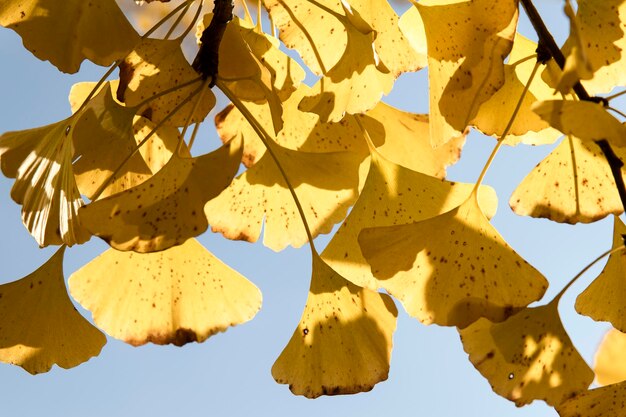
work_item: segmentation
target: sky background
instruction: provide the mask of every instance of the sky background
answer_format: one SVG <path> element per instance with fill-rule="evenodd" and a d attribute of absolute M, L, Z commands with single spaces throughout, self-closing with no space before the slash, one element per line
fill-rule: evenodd
<path fill-rule="evenodd" d="M 17 366 L 0 364 L 0 416 L 92 417 L 150 415 L 235 416 L 468 416 L 556 416 L 556 412 L 540 401 L 521 409 L 493 393 L 487 381 L 473 368 L 462 348 L 456 329 L 423 325 L 400 310 L 389 377 L 370 392 L 351 396 L 325 397 L 313 400 L 292 395 L 286 386 L 275 383 L 269 369 L 290 338 L 300 318 L 308 292 L 311 259 L 307 247 L 275 253 L 259 244 L 226 241 L 219 235 L 207 233 L 198 239 L 211 251 L 256 284 L 263 293 L 263 307 L 254 320 L 214 336 L 202 344 L 191 343 L 182 348 L 147 345 L 136 348 L 110 338 L 99 356 L 69 371 L 54 367 L 50 373 L 32 376 Z M 522 218 L 512 213 L 507 200 L 518 183 L 554 146 L 530 147 L 502 148 L 484 181 L 496 189 L 500 199 L 499 210 L 492 222 L 509 244 L 551 281 L 545 300 L 549 300 L 585 265 L 611 245 L 613 221 L 609 218 L 590 225 L 560 225 L 544 220 Z M 0 132 L 43 126 L 67 117 L 70 113 L 67 95 L 74 82 L 99 79 L 105 69 L 84 62 L 79 75 L 60 74 L 50 63 L 39 61 L 22 47 L 20 38 L 10 30 L 0 29 Z M 0 283 L 11 282 L 32 272 L 49 258 L 56 248 L 40 249 L 20 222 L 20 207 L 8 197 L 13 181 L 2 177 L 0 181 Z M 584 358 L 591 366 L 595 349 L 609 326 L 575 314 L 573 306 L 575 297 L 599 273 L 604 261 L 579 281 L 562 300 L 560 308 L 566 328 Z M 449 179 L 474 182 L 496 141 L 473 133 L 466 144 L 461 162 L 449 169 Z M 427 112 L 426 71 L 402 76 L 385 101 L 406 110 Z M 106 244 L 94 237 L 87 244 L 67 250 L 63 269 L 68 276 L 107 248 Z M 542 0 L 538 5 L 559 41 L 568 34 L 560 0 Z M 199 140 L 216 144 L 211 115 Z M 535 35 L 522 12 L 519 32 L 535 40 Z M 315 243 L 321 253 L 329 237 L 323 235 Z M 87 318 L 91 315 L 78 307 Z"/>

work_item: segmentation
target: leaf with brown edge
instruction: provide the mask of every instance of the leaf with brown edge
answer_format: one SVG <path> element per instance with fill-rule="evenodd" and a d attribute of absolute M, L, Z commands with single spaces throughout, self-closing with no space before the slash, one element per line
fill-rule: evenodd
<path fill-rule="evenodd" d="M 63 275 L 63 258 L 65 247 L 61 247 L 48 261 L 28 276 L 13 282 L 0 285 L 0 357 L 0 361 L 20 366 L 31 374 L 48 372 L 54 364 L 66 369 L 77 366 L 93 357 L 98 355 L 106 342 L 105 336 L 78 313 L 68 296 Z"/>
<path fill-rule="evenodd" d="M 279 251 L 290 245 L 298 248 L 309 241 L 292 196 L 274 161 L 267 152 L 258 162 L 234 180 L 232 184 L 219 196 L 205 205 L 205 212 L 213 231 L 222 233 L 226 238 L 256 242 L 260 236 L 262 227 L 264 222 L 264 231 L 263 244 L 275 251 Z M 358 196 L 359 168 L 364 159 L 364 155 L 351 152 L 314 153 L 290 150 L 273 143 L 272 147 L 294 188 L 303 209 L 313 237 L 323 233 L 329 233 L 334 225 L 345 218 L 348 210 Z"/>
<path fill-rule="evenodd" d="M 282 103 L 284 124 L 282 129 L 274 138 L 277 143 L 285 148 L 307 152 L 329 152 L 352 151 L 367 155 L 368 151 L 361 129 L 352 117 L 346 117 L 338 123 L 321 123 L 318 115 L 299 110 L 298 106 L 303 96 L 310 92 L 310 88 L 303 83 L 298 88 L 287 100 Z M 243 162 L 248 168 L 253 165 L 266 153 L 266 148 L 255 131 L 238 109 L 231 104 L 215 116 L 215 124 L 221 140 L 225 143 L 236 137 L 242 138 L 244 143 Z M 252 114 L 257 122 L 269 132 L 272 128 L 272 118 L 268 106 L 251 102 L 246 102 L 246 107 Z"/>
<path fill-rule="evenodd" d="M 526 405 L 537 399 L 546 401 L 549 405 L 556 406 L 577 393 L 586 390 L 593 380 L 594 374 L 575 348 L 561 323 L 556 301 L 547 305 L 534 308 L 524 309 L 501 323 L 493 323 L 483 318 L 460 332 L 464 348 L 475 367 L 489 382 L 496 393 L 514 402 L 518 406 Z"/>
<path fill-rule="evenodd" d="M 133 107 L 152 97 L 164 91 L 197 79 L 199 83 L 180 88 L 170 93 L 151 100 L 137 112 L 155 123 L 159 123 L 177 106 L 190 96 L 201 85 L 199 77 L 188 62 L 183 54 L 179 40 L 172 40 L 152 39 L 148 38 L 141 41 L 120 65 L 120 80 L 117 92 L 117 98 L 129 107 Z M 211 91 L 204 91 L 201 101 L 191 119 L 191 123 L 202 122 L 217 101 Z M 174 126 L 184 126 L 195 105 L 194 99 L 182 106 L 178 112 L 168 119 L 165 123 Z"/>
<path fill-rule="evenodd" d="M 501 137 L 529 80 L 536 62 L 536 58 L 531 58 L 536 54 L 537 44 L 516 32 L 515 40 L 507 63 L 504 67 L 504 75 L 505 81 L 502 87 L 486 101 L 482 103 L 476 116 L 471 123 L 484 134 Z M 560 137 L 561 133 L 554 129 L 531 110 L 532 104 L 538 101 L 553 98 L 554 90 L 538 76 L 534 76 L 529 88 L 505 139 L 505 145 L 516 145 L 520 143 L 533 145 L 550 144 Z"/>
<path fill-rule="evenodd" d="M 70 293 L 83 307 L 92 312 L 95 323 L 111 336 L 136 346 L 148 343 L 181 345 L 191 342 L 202 342 L 212 335 L 224 331 L 229 327 L 251 320 L 261 307 L 261 293 L 255 285 L 223 263 L 193 238 L 184 243 L 159 252 L 148 253 L 121 252 L 114 249 L 108 250 L 74 273 L 69 280 Z"/>
<path fill-rule="evenodd" d="M 143 253 L 163 250 L 175 245 L 180 245 L 188 239 L 202 234 L 209 227 L 203 210 L 206 203 L 217 196 L 229 185 L 236 174 L 241 158 L 241 143 L 230 143 L 208 154 L 193 158 L 185 157 L 175 154 L 163 168 L 149 179 L 138 186 L 89 204 L 80 211 L 80 222 L 89 230 L 109 243 L 113 248 L 124 251 L 130 250 Z"/>
<path fill-rule="evenodd" d="M 605 139 L 615 146 L 620 147 L 626 147 L 626 126 L 621 123 L 606 110 L 601 104 L 588 101 L 554 100 L 549 100 L 535 103 L 531 109 L 556 129 L 567 135 L 572 135 L 587 141 L 595 141 Z"/>
<path fill-rule="evenodd" d="M 615 384 L 582 392 L 555 407 L 561 417 L 626 417 L 626 382 Z"/>
<path fill-rule="evenodd" d="M 330 268 L 318 255 L 314 253 L 310 290 L 301 319 L 289 342 L 272 367 L 272 375 L 277 382 L 287 384 L 293 393 L 311 398 L 327 395 L 351 394 L 371 390 L 376 383 L 387 379 L 392 346 L 392 336 L 396 326 L 397 310 L 390 296 L 355 286 Z"/>
<path fill-rule="evenodd" d="M 417 288 L 413 285 L 400 285 L 391 279 L 377 279 L 372 275 L 370 267 L 363 256 L 357 240 L 360 231 L 368 227 L 375 227 L 397 225 L 430 218 L 453 209 L 466 200 L 475 185 L 444 181 L 427 174 L 434 174 L 427 169 L 425 174 L 411 170 L 390 161 L 380 153 L 372 152 L 370 168 L 365 184 L 359 198 L 350 213 L 322 253 L 322 258 L 336 271 L 354 284 L 374 290 L 382 287 L 406 306 L 407 310 L 412 310 L 412 297 Z M 494 214 L 497 207 L 497 198 L 493 189 L 483 186 L 481 193 L 482 205 L 487 208 L 490 215 Z M 389 141 L 408 142 L 420 139 L 429 147 L 431 153 L 436 153 L 441 147 L 434 151 L 430 147 L 427 126 L 425 135 L 417 138 L 399 137 L 389 137 L 385 144 Z M 429 162 L 424 162 L 424 168 L 428 169 Z M 423 160 L 430 159 L 425 154 Z M 439 172 L 442 167 L 433 171 Z"/>
<path fill-rule="evenodd" d="M 83 60 L 87 59 L 99 65 L 108 66 L 115 61 L 124 57 L 140 39 L 114 0 L 95 0 L 91 1 L 75 0 L 3 0 L 0 4 L 0 25 L 15 30 L 22 38 L 25 47 L 41 60 L 48 60 L 60 70 L 67 73 L 77 73 Z"/>
<path fill-rule="evenodd" d="M 436 147 L 443 144 L 463 131 L 477 114 L 480 104 L 488 100 L 504 83 L 504 59 L 509 53 L 513 44 L 518 16 L 518 5 L 516 0 L 507 0 L 495 2 L 491 0 L 479 0 L 458 2 L 450 4 L 447 0 L 426 0 L 416 4 L 424 23 L 428 45 L 428 57 L 430 96 L 431 142 Z"/>
<path fill-rule="evenodd" d="M 75 181 L 72 166 L 74 156 L 72 139 L 78 118 L 73 116 L 67 119 L 46 126 L 25 130 L 0 134 L 0 163 L 3 175 L 16 180 L 11 190 L 11 197 L 17 203 L 22 205 L 22 220 L 27 229 L 41 247 L 62 244 L 72 245 L 83 243 L 91 237 L 78 220 L 77 210 L 84 204 Z"/>
<path fill-rule="evenodd" d="M 626 362 L 624 359 L 624 351 L 626 351 L 626 334 L 616 329 L 610 329 L 604 336 L 595 354 L 594 361 L 594 371 L 596 375 L 596 379 L 599 385 L 608 385 L 618 383 L 626 380 Z"/>
<path fill-rule="evenodd" d="M 611 254 L 604 268 L 600 274 L 577 298 L 575 306 L 577 312 L 590 317 L 597 321 L 608 321 L 617 329 L 623 332 L 626 331 L 626 301 L 624 297 L 626 290 L 625 274 L 626 268 L 626 250 Z M 614 218 L 613 249 L 624 245 L 624 235 L 626 235 L 626 225 L 615 215 Z"/>
<path fill-rule="evenodd" d="M 359 241 L 363 255 L 371 267 L 373 275 L 392 293 L 406 292 L 403 304 L 409 314 L 426 324 L 465 327 L 481 317 L 486 317 L 494 321 L 502 321 L 516 311 L 541 298 L 547 287 L 546 279 L 514 251 L 502 238 L 479 206 L 476 196 L 474 192 L 466 201 L 456 208 L 432 218 L 402 225 L 368 228 L 361 231 Z"/>
<path fill-rule="evenodd" d="M 610 214 L 621 214 L 623 207 L 612 174 L 600 148 L 594 143 L 569 136 L 565 138 L 552 152 L 531 171 L 517 187 L 510 198 L 509 203 L 514 212 L 519 215 L 546 218 L 554 221 L 573 224 L 578 222 L 589 223 L 605 217 Z M 615 147 L 614 150 L 620 159 L 626 159 L 626 150 Z M 626 172 L 622 171 L 623 177 Z"/>

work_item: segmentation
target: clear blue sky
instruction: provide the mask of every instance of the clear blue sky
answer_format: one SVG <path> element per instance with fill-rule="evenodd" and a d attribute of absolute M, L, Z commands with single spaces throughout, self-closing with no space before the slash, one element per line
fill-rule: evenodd
<path fill-rule="evenodd" d="M 277 254 L 261 246 L 227 241 L 220 236 L 208 233 L 199 240 L 219 257 L 254 282 L 264 292 L 263 308 L 253 321 L 212 337 L 203 344 L 190 344 L 182 348 L 153 346 L 135 348 L 110 338 L 101 355 L 72 370 L 54 369 L 46 374 L 32 376 L 18 367 L 0 364 L 0 416 L 90 417 L 151 415 L 234 416 L 422 416 L 435 417 L 460 416 L 557 416 L 554 411 L 540 402 L 521 409 L 493 393 L 487 382 L 470 364 L 454 329 L 424 326 L 401 311 L 395 336 L 389 379 L 368 393 L 310 400 L 292 395 L 286 386 L 275 384 L 270 373 L 271 366 L 297 325 L 307 295 L 310 272 L 310 255 L 306 247 Z M 504 147 L 485 180 L 499 192 L 500 206 L 493 223 L 513 248 L 548 277 L 551 285 L 547 296 L 553 295 L 594 257 L 611 245 L 611 222 L 609 218 L 592 225 L 571 226 L 518 217 L 508 208 L 507 199 L 518 183 L 553 147 Z M 57 121 L 70 115 L 67 97 L 72 83 L 85 80 L 97 80 L 105 70 L 85 63 L 77 76 L 62 75 L 48 63 L 39 61 L 21 46 L 21 39 L 10 30 L 0 29 L 0 132 L 30 128 Z M 40 250 L 21 224 L 19 208 L 8 196 L 12 181 L 2 177 L 0 181 L 0 283 L 13 281 L 31 272 L 48 259 L 53 249 Z M 571 290 L 560 304 L 567 330 L 589 364 L 606 326 L 577 315 L 573 308 L 574 297 L 599 272 L 597 267 Z M 495 141 L 472 134 L 464 151 L 462 162 L 449 170 L 451 179 L 474 182 Z M 402 77 L 386 101 L 402 108 L 426 112 L 425 72 Z M 105 249 L 107 245 L 95 238 L 87 244 L 67 251 L 65 266 L 66 277 Z M 557 22 L 557 37 L 564 38 L 567 28 L 562 17 L 560 0 L 542 0 L 540 6 L 550 21 Z M 530 37 L 534 36 L 523 18 L 520 31 Z M 321 237 L 317 246 L 322 249 L 328 237 Z"/>

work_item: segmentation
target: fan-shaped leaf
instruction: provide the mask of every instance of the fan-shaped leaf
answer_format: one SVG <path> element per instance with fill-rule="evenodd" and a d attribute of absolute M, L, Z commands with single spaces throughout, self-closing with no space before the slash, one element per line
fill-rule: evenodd
<path fill-rule="evenodd" d="M 601 385 L 608 385 L 618 383 L 626 380 L 626 362 L 624 359 L 624 353 L 626 350 L 626 334 L 614 329 L 610 329 L 605 335 L 595 355 L 594 366 L 594 370 L 597 382 Z"/>

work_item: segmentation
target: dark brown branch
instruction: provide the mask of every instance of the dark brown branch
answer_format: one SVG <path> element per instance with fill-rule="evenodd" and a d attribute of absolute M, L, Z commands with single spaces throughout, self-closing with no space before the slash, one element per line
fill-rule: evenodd
<path fill-rule="evenodd" d="M 214 0 L 213 17 L 208 27 L 205 28 L 200 39 L 201 45 L 197 55 L 193 61 L 192 66 L 202 77 L 205 80 L 211 77 L 209 86 L 214 87 L 218 71 L 219 55 L 219 47 L 227 25 L 233 18 L 234 1 L 230 0 Z"/>
<path fill-rule="evenodd" d="M 565 62 L 565 58 L 561 50 L 556 43 L 531 0 L 520 0 L 539 38 L 539 50 L 544 50 L 553 57 L 558 66 L 563 69 Z M 595 142 L 601 148 L 610 167 L 624 210 L 626 211 L 626 186 L 624 182 L 621 169 L 625 165 L 615 154 L 608 141 L 603 139 Z M 599 97 L 591 97 L 579 81 L 574 86 L 574 91 L 581 100 L 602 103 L 605 107 L 609 104 L 606 99 Z"/>

